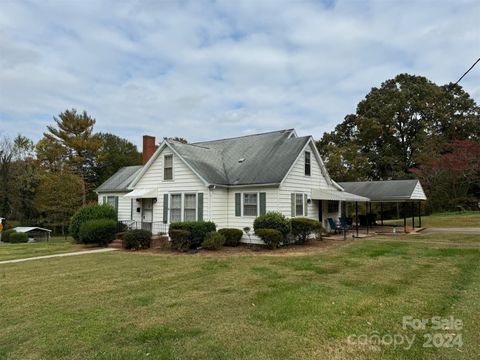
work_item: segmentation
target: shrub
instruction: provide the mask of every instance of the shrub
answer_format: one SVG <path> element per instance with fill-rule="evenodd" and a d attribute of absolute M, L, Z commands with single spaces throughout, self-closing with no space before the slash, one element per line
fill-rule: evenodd
<path fill-rule="evenodd" d="M 85 222 L 80 226 L 79 237 L 80 241 L 85 244 L 93 244 L 97 243 L 101 246 L 105 246 L 115 239 L 115 235 L 117 227 L 117 223 L 115 220 L 105 219 L 98 219 L 96 220 L 90 220 Z"/>
<path fill-rule="evenodd" d="M 271 249 L 277 248 L 283 240 L 284 238 L 283 234 L 279 231 L 275 229 L 264 229 L 262 228 L 255 231 L 255 234 L 261 238 L 264 242 L 267 247 Z"/>
<path fill-rule="evenodd" d="M 242 230 L 237 229 L 233 228 L 226 228 L 218 230 L 218 233 L 222 234 L 225 238 L 225 246 L 234 246 L 232 247 L 238 246 L 239 243 L 243 235 L 243 234 Z"/>
<path fill-rule="evenodd" d="M 307 242 L 310 235 L 313 234 L 318 234 L 318 232 L 322 230 L 322 226 L 319 221 L 307 218 L 291 218 L 291 224 L 292 234 L 295 238 L 298 243 L 303 244 Z"/>
<path fill-rule="evenodd" d="M 29 239 L 28 235 L 27 233 L 23 233 L 17 232 L 14 231 L 9 234 L 9 242 L 12 243 L 27 243 Z"/>
<path fill-rule="evenodd" d="M 284 238 L 289 234 L 290 230 L 290 226 L 289 221 L 284 215 L 279 212 L 267 212 L 267 213 L 256 218 L 253 225 L 256 234 L 258 229 L 274 229 L 280 232 Z"/>
<path fill-rule="evenodd" d="M 170 229 L 169 232 L 169 236 L 171 240 L 171 247 L 176 250 L 182 251 L 186 251 L 191 248 L 191 234 L 189 231 L 185 230 Z"/>
<path fill-rule="evenodd" d="M 69 234 L 78 242 L 80 242 L 80 228 L 82 224 L 90 220 L 108 219 L 112 220 L 117 221 L 117 215 L 115 210 L 111 206 L 104 204 L 106 205 L 88 205 L 81 208 L 73 215 L 70 221 Z"/>
<path fill-rule="evenodd" d="M 126 249 L 130 249 L 137 250 L 149 248 L 151 242 L 152 234 L 150 231 L 137 229 L 138 230 L 131 230 L 123 233 L 122 238 L 125 244 Z"/>
<path fill-rule="evenodd" d="M 10 242 L 10 236 L 11 234 L 17 232 L 13 229 L 9 229 L 4 231 L 0 234 L 2 234 L 1 241 L 4 242 Z"/>
<path fill-rule="evenodd" d="M 202 248 L 209 250 L 217 250 L 221 248 L 225 243 L 225 236 L 218 232 L 211 232 L 207 234 L 205 239 L 202 243 Z"/>
<path fill-rule="evenodd" d="M 181 222 L 173 223 L 169 226 L 171 230 L 184 230 L 190 232 L 191 236 L 191 248 L 194 248 L 200 246 L 208 233 L 216 231 L 216 227 L 215 223 L 211 222 L 203 221 L 193 221 L 191 222 Z"/>

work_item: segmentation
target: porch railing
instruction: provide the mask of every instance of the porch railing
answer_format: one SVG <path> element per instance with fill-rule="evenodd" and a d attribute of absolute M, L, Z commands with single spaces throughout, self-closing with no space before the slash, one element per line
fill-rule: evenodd
<path fill-rule="evenodd" d="M 128 230 L 139 229 L 151 231 L 153 235 L 168 234 L 169 225 L 162 222 L 146 222 L 131 220 L 124 220 L 119 222 L 122 226 Z"/>

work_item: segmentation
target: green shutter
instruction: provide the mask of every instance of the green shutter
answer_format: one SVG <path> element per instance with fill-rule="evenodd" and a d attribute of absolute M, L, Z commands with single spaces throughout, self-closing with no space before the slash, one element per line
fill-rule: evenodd
<path fill-rule="evenodd" d="M 307 194 L 304 194 L 304 207 L 305 211 L 304 212 L 304 216 L 307 217 L 308 215 L 308 198 Z"/>
<path fill-rule="evenodd" d="M 295 204 L 296 197 L 295 199 L 296 194 L 295 193 L 291 193 L 291 217 L 295 217 L 295 208 L 296 202 Z"/>
<path fill-rule="evenodd" d="M 163 223 L 167 224 L 168 222 L 168 194 L 164 194 L 163 199 Z"/>
<path fill-rule="evenodd" d="M 266 212 L 266 192 L 260 192 L 260 215 L 264 215 Z"/>
<path fill-rule="evenodd" d="M 115 196 L 115 210 L 118 216 L 119 197 L 117 196 Z"/>
<path fill-rule="evenodd" d="M 204 206 L 203 197 L 204 194 L 202 193 L 198 193 L 197 197 L 198 201 L 198 221 L 203 221 Z"/>
<path fill-rule="evenodd" d="M 241 193 L 235 193 L 235 216 L 241 216 Z"/>
<path fill-rule="evenodd" d="M 102 196 L 102 203 L 104 206 L 107 202 L 107 197 L 106 196 Z"/>

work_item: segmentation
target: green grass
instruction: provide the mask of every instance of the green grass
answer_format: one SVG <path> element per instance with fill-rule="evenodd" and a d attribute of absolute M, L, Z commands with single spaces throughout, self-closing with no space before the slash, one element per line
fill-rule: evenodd
<path fill-rule="evenodd" d="M 49 242 L 43 241 L 35 243 L 28 243 L 16 244 L 4 243 L 0 244 L 0 261 L 32 257 L 38 256 L 55 254 L 68 252 L 81 250 L 84 246 L 74 244 L 72 238 L 52 237 Z"/>
<path fill-rule="evenodd" d="M 442 227 L 446 228 L 465 227 L 480 227 L 480 211 L 475 212 L 453 213 L 441 213 L 433 214 L 429 216 L 422 216 L 422 227 Z M 384 223 L 387 224 L 395 224 L 403 226 L 403 219 L 396 219 L 394 220 L 385 220 Z M 407 218 L 407 226 L 411 226 L 411 218 Z M 415 219 L 416 226 L 418 226 L 418 215 Z"/>
<path fill-rule="evenodd" d="M 310 256 L 228 256 L 212 254 L 155 255 L 147 252 L 128 253 L 124 252 L 104 253 L 13 264 L 0 265 L 0 359 L 233 359 L 310 359 L 314 358 L 367 359 L 480 358 L 480 324 L 480 248 L 468 237 L 451 235 L 439 246 L 433 237 L 398 237 L 396 242 L 387 239 L 332 242 L 329 247 L 316 250 Z M 402 318 L 405 314 L 420 318 L 452 315 L 464 321 L 463 346 L 460 350 L 423 348 L 423 332 L 406 331 L 409 335 L 417 334 L 417 340 L 409 351 L 391 346 L 370 347 L 349 344 L 348 336 L 352 334 L 372 334 L 375 330 L 382 334 L 403 334 Z"/>

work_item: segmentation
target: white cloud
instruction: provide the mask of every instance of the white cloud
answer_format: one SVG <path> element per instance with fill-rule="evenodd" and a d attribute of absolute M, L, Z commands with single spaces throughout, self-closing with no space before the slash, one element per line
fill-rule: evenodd
<path fill-rule="evenodd" d="M 46 2 L 39 1 L 0 3 L 0 131 L 13 135 L 19 131 L 35 139 L 40 137 L 51 117 L 68 108 L 84 109 L 97 118 L 97 129 L 125 136 L 138 144 L 143 133 L 151 133 L 159 137 L 179 135 L 195 141 L 251 132 L 294 127 L 302 134 L 311 134 L 318 138 L 355 109 L 356 105 L 371 88 L 401 72 L 421 74 L 440 84 L 456 80 L 480 54 L 480 5 L 477 1 L 439 2 L 344 1 L 332 2 L 253 1 L 187 2 L 95 2 Z M 478 102 L 480 96 L 480 68 L 476 68 L 461 83 Z"/>

